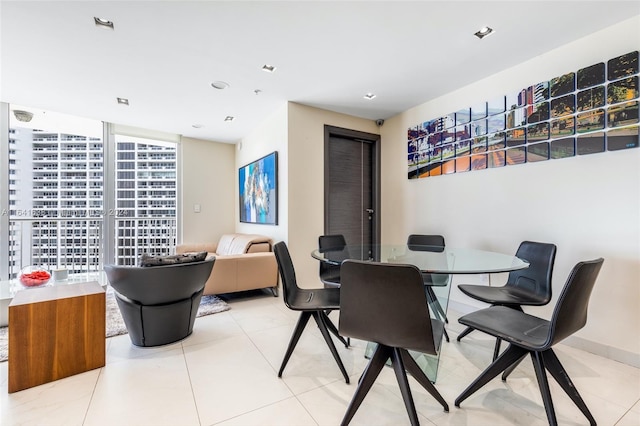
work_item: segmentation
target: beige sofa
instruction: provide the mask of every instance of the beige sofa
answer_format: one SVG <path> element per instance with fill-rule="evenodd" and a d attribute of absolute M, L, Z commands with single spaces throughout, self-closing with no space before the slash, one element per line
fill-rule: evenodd
<path fill-rule="evenodd" d="M 216 259 L 210 276 L 205 285 L 204 294 L 218 294 L 265 288 L 269 288 L 275 297 L 277 295 L 278 281 L 278 272 L 276 260 L 272 248 L 272 240 L 268 237 L 260 235 L 232 233 L 234 234 L 224 234 L 217 243 L 191 244 L 182 244 L 177 246 L 176 250 L 177 254 L 206 251 L 210 255 L 214 255 Z"/>

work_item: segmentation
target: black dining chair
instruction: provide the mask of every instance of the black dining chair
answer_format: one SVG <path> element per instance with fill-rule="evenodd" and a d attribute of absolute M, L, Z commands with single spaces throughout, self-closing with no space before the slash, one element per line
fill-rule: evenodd
<path fill-rule="evenodd" d="M 323 235 L 319 236 L 318 241 L 319 252 L 324 253 L 326 257 L 341 263 L 346 258 L 344 251 L 346 248 L 346 242 L 344 236 L 341 234 L 336 234 L 332 235 Z M 327 262 L 320 261 L 319 264 L 319 278 L 326 288 L 336 287 L 340 287 L 340 265 L 333 265 Z"/>
<path fill-rule="evenodd" d="M 552 347 L 585 326 L 587 319 L 588 304 L 592 290 L 604 260 L 601 258 L 590 261 L 580 262 L 574 266 L 560 295 L 550 321 L 504 306 L 494 306 L 459 317 L 460 323 L 509 342 L 508 348 L 464 390 L 454 403 L 458 408 L 462 402 L 503 371 L 529 354 L 532 360 L 549 424 L 557 425 L 555 413 L 545 370 L 546 369 L 587 418 L 592 426 L 597 424 L 573 383 L 554 352 Z"/>
<path fill-rule="evenodd" d="M 376 343 L 377 347 L 365 369 L 354 395 L 345 414 L 341 424 L 346 425 L 350 422 L 385 364 L 390 358 L 412 426 L 419 425 L 418 419 L 406 374 L 406 370 L 448 411 L 448 405 L 407 350 L 412 350 L 436 356 L 445 326 L 442 321 L 430 317 L 421 271 L 413 265 L 392 264 L 353 260 L 347 260 L 342 263 L 341 276 L 342 283 L 341 291 L 339 328 L 341 335 Z"/>
<path fill-rule="evenodd" d="M 428 303 L 433 310 L 436 317 L 448 323 L 445 311 L 439 302 L 432 288 L 434 285 L 439 286 L 446 285 L 450 279 L 450 275 L 439 274 L 422 273 Z M 444 251 L 445 245 L 445 238 L 441 235 L 410 234 L 407 239 L 407 246 L 409 250 L 416 251 L 421 251 L 440 252 Z M 445 328 L 444 335 L 447 342 L 449 342 L 449 337 Z"/>
<path fill-rule="evenodd" d="M 548 304 L 552 297 L 552 277 L 557 247 L 553 244 L 528 241 L 522 241 L 515 255 L 519 258 L 529 262 L 528 268 L 510 272 L 506 283 L 502 286 L 494 286 L 463 284 L 459 284 L 458 288 L 466 295 L 480 301 L 496 306 L 503 306 L 523 312 L 522 306 L 540 306 Z M 497 338 L 494 349 L 493 360 L 497 359 L 500 349 L 501 339 Z M 473 327 L 467 327 L 456 339 L 459 341 L 473 330 Z M 505 373 L 504 380 L 510 372 Z"/>
<path fill-rule="evenodd" d="M 339 334 L 337 329 L 328 317 L 326 311 L 340 309 L 340 288 L 303 289 L 298 287 L 294 268 L 288 248 L 284 242 L 280 242 L 274 245 L 274 251 L 282 281 L 284 302 L 288 308 L 301 313 L 291 338 L 277 376 L 280 378 L 297 344 L 302 333 L 310 318 L 313 317 L 319 329 L 342 373 L 347 384 L 349 381 L 349 377 L 329 333 L 335 334 L 342 343 L 348 348 L 347 342 Z"/>

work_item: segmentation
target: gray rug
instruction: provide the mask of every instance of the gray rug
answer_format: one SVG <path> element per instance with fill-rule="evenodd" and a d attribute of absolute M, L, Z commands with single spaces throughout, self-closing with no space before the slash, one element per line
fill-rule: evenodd
<path fill-rule="evenodd" d="M 112 288 L 108 287 L 106 294 L 106 336 L 107 338 L 119 335 L 128 334 L 118 307 Z M 213 295 L 203 296 L 197 313 L 197 317 L 209 315 L 229 310 L 230 306 L 221 299 Z M 8 327 L 0 327 L 0 363 L 8 360 Z"/>

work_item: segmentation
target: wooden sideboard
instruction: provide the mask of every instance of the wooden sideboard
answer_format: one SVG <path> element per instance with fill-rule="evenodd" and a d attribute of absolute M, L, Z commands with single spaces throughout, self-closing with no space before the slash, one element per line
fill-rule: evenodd
<path fill-rule="evenodd" d="M 105 366 L 105 291 L 97 281 L 90 282 L 30 289 L 16 293 L 9 306 L 9 329 L 8 392 L 11 393 Z"/>

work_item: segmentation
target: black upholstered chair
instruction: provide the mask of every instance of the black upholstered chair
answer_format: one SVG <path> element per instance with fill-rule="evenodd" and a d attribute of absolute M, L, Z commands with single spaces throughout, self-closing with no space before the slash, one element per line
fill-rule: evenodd
<path fill-rule="evenodd" d="M 439 302 L 433 290 L 432 286 L 446 285 L 450 279 L 450 275 L 423 273 L 422 275 L 428 302 L 433 311 L 435 316 L 448 324 L 448 320 L 446 314 L 442 306 Z M 445 240 L 443 236 L 437 235 L 411 234 L 407 239 L 407 246 L 409 250 L 418 251 L 423 251 L 440 252 L 444 251 L 445 245 Z M 450 340 L 445 328 L 444 335 L 447 342 Z"/>
<path fill-rule="evenodd" d="M 345 237 L 341 234 L 336 234 L 334 235 L 323 235 L 319 236 L 318 243 L 319 251 L 323 253 L 328 257 L 339 262 L 344 261 L 344 252 L 346 245 Z M 340 286 L 340 265 L 332 265 L 326 262 L 319 261 L 319 276 L 325 287 L 327 288 Z"/>
<path fill-rule="evenodd" d="M 197 312 L 204 289 L 205 283 L 210 275 L 215 259 L 202 261 L 161 266 L 143 267 L 106 265 L 104 269 L 110 284 L 115 291 L 115 296 L 131 341 L 134 345 L 148 347 L 168 344 L 184 339 L 192 333 Z"/>
<path fill-rule="evenodd" d="M 377 343 L 377 347 L 364 371 L 354 395 L 343 418 L 342 425 L 349 424 L 388 359 L 391 361 L 412 426 L 419 424 L 417 415 L 406 374 L 407 370 L 448 412 L 448 405 L 411 356 L 407 350 L 413 350 L 428 354 L 436 355 L 441 341 L 444 325 L 442 321 L 430 318 L 421 271 L 412 265 L 391 264 L 363 261 L 347 260 L 342 264 L 341 275 L 341 291 L 339 328 L 341 335 Z"/>
<path fill-rule="evenodd" d="M 284 302 L 288 308 L 301 313 L 291 338 L 277 376 L 280 378 L 297 344 L 302 333 L 310 318 L 313 317 L 336 362 L 345 379 L 346 383 L 349 383 L 349 377 L 329 333 L 335 334 L 342 343 L 348 348 L 347 342 L 338 334 L 338 330 L 328 317 L 326 311 L 340 309 L 340 288 L 301 289 L 297 284 L 294 267 L 287 246 L 283 241 L 274 245 L 274 251 L 282 281 Z"/>
<path fill-rule="evenodd" d="M 480 301 L 496 306 L 503 306 L 522 311 L 522 306 L 541 306 L 549 303 L 552 296 L 552 276 L 557 248 L 554 244 L 526 241 L 522 241 L 515 256 L 529 262 L 528 268 L 510 272 L 505 285 L 501 286 L 495 286 L 459 284 L 458 288 L 466 295 Z M 499 353 L 501 340 L 498 338 L 495 345 L 493 359 L 494 361 Z M 457 337 L 458 341 L 471 332 L 474 327 L 468 327 Z"/>
<path fill-rule="evenodd" d="M 495 306 L 471 313 L 460 318 L 460 323 L 509 342 L 508 348 L 455 400 L 455 405 L 459 407 L 462 402 L 503 371 L 519 361 L 528 354 L 531 356 L 549 424 L 557 425 L 555 413 L 545 370 L 546 369 L 587 418 L 591 425 L 596 425 L 595 420 L 554 352 L 552 347 L 585 326 L 590 296 L 597 277 L 603 263 L 603 258 L 590 261 L 579 262 L 571 272 L 556 304 L 550 321 L 526 314 L 520 311 L 503 306 Z"/>

